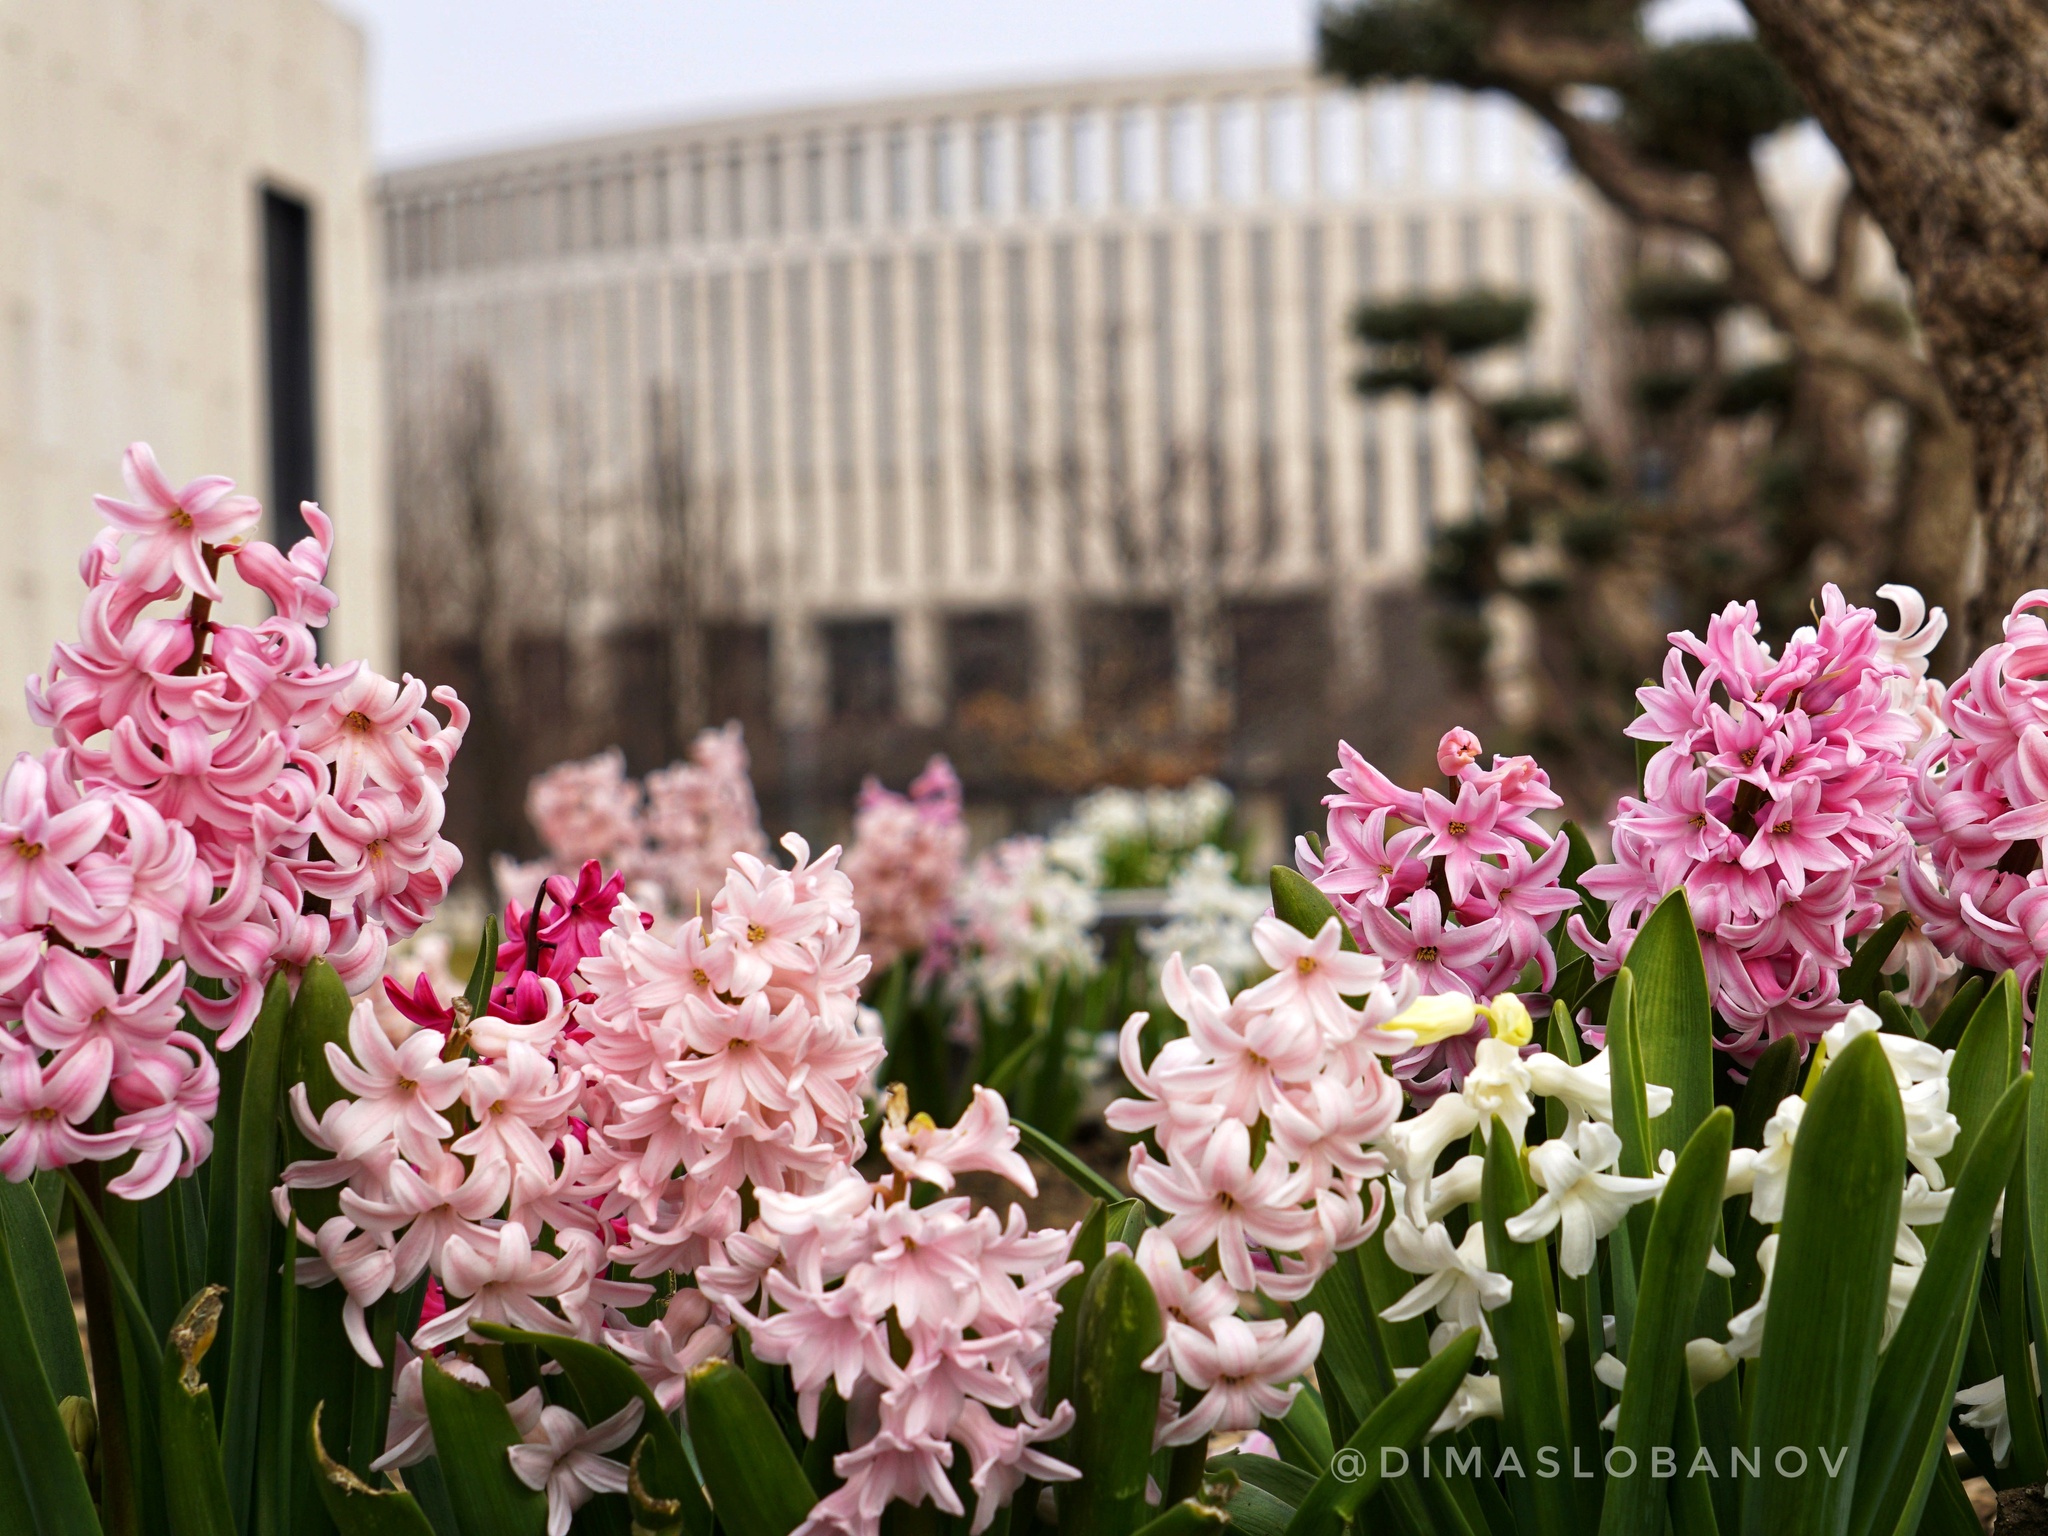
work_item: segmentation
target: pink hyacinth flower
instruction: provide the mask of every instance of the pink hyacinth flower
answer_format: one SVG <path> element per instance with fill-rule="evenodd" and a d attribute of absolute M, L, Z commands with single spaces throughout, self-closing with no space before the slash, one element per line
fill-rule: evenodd
<path fill-rule="evenodd" d="M 174 490 L 162 473 L 148 444 L 132 443 L 124 456 L 123 473 L 132 501 L 95 495 L 94 504 L 114 527 L 136 536 L 122 563 L 124 581 L 154 588 L 173 578 L 209 600 L 220 601 L 222 594 L 204 560 L 201 545 L 222 545 L 256 524 L 262 509 L 252 497 L 232 494 L 234 482 L 225 476 L 201 476 Z"/>

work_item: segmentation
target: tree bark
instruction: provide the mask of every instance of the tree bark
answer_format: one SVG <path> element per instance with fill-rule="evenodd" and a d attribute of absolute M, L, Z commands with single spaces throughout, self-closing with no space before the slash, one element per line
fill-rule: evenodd
<path fill-rule="evenodd" d="M 2048 584 L 2048 9 L 2015 0 L 1747 0 L 1762 37 L 1797 83 L 1850 169 L 1913 286 L 1917 317 L 1956 414 L 1973 436 L 1975 488 L 1985 515 L 1984 578 L 1970 608 L 1974 640 L 1989 637 L 2017 594 Z"/>

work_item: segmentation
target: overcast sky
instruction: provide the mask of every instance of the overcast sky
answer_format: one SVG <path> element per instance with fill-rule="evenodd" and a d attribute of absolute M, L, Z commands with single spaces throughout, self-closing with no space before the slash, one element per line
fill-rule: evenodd
<path fill-rule="evenodd" d="M 1275 63 L 1307 59 L 1314 22 L 1311 0 L 648 0 L 334 0 L 366 25 L 370 39 L 375 145 L 381 163 L 405 163 L 456 151 L 749 108 L 977 84 L 1201 65 Z"/>
<path fill-rule="evenodd" d="M 748 109 L 954 87 L 1115 73 L 1302 61 L 1310 56 L 1315 0 L 332 0 L 366 26 L 370 44 L 375 147 L 380 163 L 401 164 L 469 150 Z M 1738 0 L 1653 0 L 1651 29 L 1661 35 L 1747 26 Z"/>

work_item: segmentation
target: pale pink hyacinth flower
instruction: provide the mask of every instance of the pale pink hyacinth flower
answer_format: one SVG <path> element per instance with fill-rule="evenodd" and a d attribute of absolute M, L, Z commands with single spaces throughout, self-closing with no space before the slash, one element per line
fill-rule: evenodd
<path fill-rule="evenodd" d="M 906 954 L 926 954 L 947 932 L 954 891 L 963 871 L 968 840 L 959 779 L 944 756 L 934 756 L 903 796 L 888 790 L 871 778 L 863 785 L 854 821 L 854 836 L 842 865 L 860 894 L 864 949 L 879 971 Z"/>
<path fill-rule="evenodd" d="M 222 475 L 203 476 L 172 489 L 147 444 L 136 443 L 124 455 L 123 474 L 132 501 L 96 495 L 93 502 L 113 527 L 136 536 L 124 557 L 126 579 L 149 588 L 176 581 L 214 602 L 223 596 L 203 556 L 203 545 L 225 545 L 258 522 L 262 509 L 252 497 L 233 494 L 233 481 Z"/>
<path fill-rule="evenodd" d="M 1160 1436 L 1168 1444 L 1191 1443 L 1221 1429 L 1253 1429 L 1266 1418 L 1283 1418 L 1289 1410 L 1322 1346 L 1324 1326 L 1321 1314 L 1310 1312 L 1290 1328 L 1282 1318 L 1251 1323 L 1234 1315 L 1218 1318 L 1204 1330 L 1176 1322 L 1168 1322 L 1162 1353 L 1180 1380 L 1204 1394 L 1193 1408 L 1170 1423 Z"/>
<path fill-rule="evenodd" d="M 1438 769 L 1448 777 L 1457 778 L 1464 769 L 1477 761 L 1483 751 L 1480 739 L 1472 732 L 1462 727 L 1455 727 L 1444 733 L 1435 752 Z"/>
<path fill-rule="evenodd" d="M 1148 1131 L 1160 1150 L 1134 1145 L 1129 1170 L 1132 1187 L 1169 1218 L 1142 1238 L 1137 1255 L 1168 1323 L 1170 1346 L 1156 1358 L 1202 1395 L 1184 1409 L 1167 1404 L 1160 1432 L 1169 1444 L 1197 1441 L 1214 1430 L 1255 1428 L 1261 1405 L 1285 1404 L 1320 1344 L 1320 1332 L 1243 1324 L 1237 1317 L 1239 1293 L 1300 1301 L 1342 1251 L 1367 1241 L 1381 1220 L 1386 1162 L 1378 1150 L 1401 1112 L 1403 1096 L 1382 1061 L 1412 1048 L 1415 1035 L 1386 1027 L 1415 994 L 1388 986 L 1379 959 L 1342 952 L 1335 922 L 1311 938 L 1268 918 L 1260 925 L 1269 959 L 1287 964 L 1269 981 L 1230 997 L 1212 968 L 1168 960 L 1161 989 L 1189 1030 L 1145 1063 L 1139 1047 L 1147 1016 L 1133 1015 L 1120 1040 L 1120 1060 L 1137 1096 L 1112 1102 L 1104 1118 L 1127 1135 Z M 1254 1161 L 1254 1130 L 1264 1147 Z"/>
<path fill-rule="evenodd" d="M 645 1404 L 636 1398 L 607 1418 L 589 1426 L 566 1408 L 551 1404 L 541 1408 L 535 1423 L 524 1435 L 522 1443 L 506 1449 L 513 1472 L 526 1487 L 548 1494 L 547 1536 L 568 1536 L 575 1511 L 598 1493 L 625 1493 L 629 1468 L 603 1454 L 623 1448 L 640 1426 Z"/>

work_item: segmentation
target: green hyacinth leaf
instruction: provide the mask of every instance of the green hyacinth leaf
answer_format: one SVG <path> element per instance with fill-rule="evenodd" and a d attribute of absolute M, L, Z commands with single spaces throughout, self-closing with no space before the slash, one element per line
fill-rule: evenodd
<path fill-rule="evenodd" d="M 1748 1441 L 1761 1452 L 1761 1469 L 1745 1483 L 1741 1536 L 1776 1536 L 1784 1531 L 1839 1536 L 1847 1524 L 1885 1320 L 1905 1161 L 1905 1126 L 1900 1096 L 1879 1037 L 1869 1033 L 1854 1040 L 1825 1070 L 1809 1101 L 1794 1150 L 1754 1392 Z M 1833 1475 L 1806 1475 L 1823 1456 Z"/>
<path fill-rule="evenodd" d="M 1927 1262 L 1880 1367 L 1863 1436 L 1860 1464 L 1866 1470 L 1856 1486 L 1848 1528 L 1852 1536 L 1911 1536 L 1935 1484 L 1935 1459 L 1944 1456 L 1949 1414 L 1962 1363 L 1966 1321 L 1978 1290 L 1993 1214 L 2027 1132 L 2032 1080 L 2030 1073 L 2009 1088 L 1984 1125 L 1937 1231 Z"/>
<path fill-rule="evenodd" d="M 529 1488 L 514 1475 L 507 1452 L 522 1439 L 503 1400 L 488 1387 L 473 1387 L 442 1370 L 431 1355 L 426 1357 L 421 1379 L 436 1455 L 451 1503 L 464 1532 L 489 1532 L 493 1536 L 542 1536 L 547 1524 L 546 1494 Z"/>
<path fill-rule="evenodd" d="M 1163 1323 L 1150 1283 L 1129 1255 L 1113 1251 L 1098 1265 L 1083 1294 L 1076 1338 L 1074 1389 L 1075 1422 L 1068 1441 L 1067 1461 L 1081 1473 L 1078 1480 L 1057 1486 L 1061 1536 L 1125 1536 L 1145 1519 L 1145 1498 L 1160 1385 L 1159 1375 L 1144 1366 L 1163 1341 Z"/>
<path fill-rule="evenodd" d="M 1314 936 L 1331 920 L 1338 916 L 1329 898 L 1297 871 L 1283 864 L 1271 867 L 1269 882 L 1275 915 L 1305 935 Z M 1358 945 L 1340 919 L 1338 929 L 1343 950 L 1356 953 Z"/>
<path fill-rule="evenodd" d="M 210 1391 L 201 1377 L 200 1363 L 211 1347 L 224 1305 L 224 1291 L 218 1286 L 207 1286 L 188 1303 L 171 1327 L 162 1361 L 157 1448 L 162 1469 L 166 1516 L 173 1536 L 235 1536 L 236 1529 L 223 1476 Z"/>
<path fill-rule="evenodd" d="M 100 1526 L 85 1478 L 67 1433 L 24 1305 L 11 1244 L 0 1242 L 0 1456 L 7 1457 L 7 1470 L 0 1474 L 0 1513 L 39 1536 L 98 1536 Z"/>
<path fill-rule="evenodd" d="M 1459 1389 L 1476 1355 L 1480 1335 L 1475 1327 L 1462 1334 L 1375 1407 L 1343 1449 L 1328 1464 L 1295 1511 L 1286 1536 L 1339 1536 L 1389 1476 L 1405 1474 L 1394 1467 L 1391 1453 L 1400 1452 L 1404 1464 Z"/>
<path fill-rule="evenodd" d="M 1954 1144 L 1939 1160 L 1947 1181 L 1952 1184 L 1961 1174 L 1974 1141 L 2016 1074 L 2017 985 L 2009 971 L 1994 984 L 1976 1009 L 1955 1048 L 1956 1054 L 1948 1072 L 1950 1112 L 1956 1116 L 1959 1128 Z"/>
<path fill-rule="evenodd" d="M 724 1361 L 712 1361 L 694 1368 L 686 1383 L 686 1410 L 699 1465 L 720 1527 L 730 1536 L 785 1536 L 807 1517 L 817 1497 L 766 1401 L 746 1373 Z"/>
<path fill-rule="evenodd" d="M 1512 1296 L 1489 1315 L 1502 1383 L 1502 1441 L 1532 1459 L 1548 1451 L 1569 1467 L 1572 1455 L 1567 1379 L 1547 1242 L 1521 1244 L 1509 1237 L 1505 1223 L 1533 1203 L 1534 1195 L 1520 1154 L 1506 1128 L 1495 1118 L 1486 1147 L 1481 1206 L 1488 1268 L 1513 1282 Z M 1577 1489 L 1570 1479 L 1530 1476 L 1520 1488 L 1533 1523 L 1532 1536 L 1575 1536 L 1582 1528 Z"/>
<path fill-rule="evenodd" d="M 1684 1347 L 1690 1335 L 1709 1253 L 1718 1234 L 1721 1197 L 1733 1135 L 1733 1112 L 1721 1107 L 1704 1120 L 1688 1142 L 1656 1203 L 1642 1265 L 1632 1348 L 1620 1403 L 1612 1455 L 1627 1451 L 1634 1475 L 1609 1478 L 1600 1527 L 1601 1536 L 1660 1536 L 1666 1516 L 1666 1482 L 1652 1474 L 1654 1448 L 1672 1445 L 1679 1400 L 1691 1391 Z"/>
<path fill-rule="evenodd" d="M 625 1361 L 607 1349 L 576 1338 L 515 1329 L 488 1323 L 476 1323 L 471 1331 L 498 1342 L 529 1347 L 554 1359 L 580 1400 L 581 1416 L 588 1425 L 608 1419 L 637 1398 L 644 1406 L 637 1464 L 649 1495 L 678 1504 L 677 1512 L 690 1536 L 710 1536 L 713 1516 L 702 1495 L 683 1440 L 651 1389 Z"/>
<path fill-rule="evenodd" d="M 80 1340 L 78 1322 L 51 1224 L 32 1184 L 0 1181 L 0 1246 L 7 1248 L 26 1322 L 54 1397 L 90 1396 L 89 1378 Z"/>
<path fill-rule="evenodd" d="M 1714 1106 L 1712 1008 L 1699 941 L 1683 889 L 1668 894 L 1643 924 L 1627 954 L 1627 968 L 1634 981 L 1633 1012 L 1634 1038 L 1644 1080 L 1671 1090 L 1671 1107 L 1651 1124 L 1651 1163 L 1661 1151 L 1682 1149 Z"/>
<path fill-rule="evenodd" d="M 321 1409 L 317 1405 L 308 1426 L 308 1449 L 317 1472 L 323 1504 L 341 1536 L 435 1536 L 432 1525 L 410 1492 L 392 1488 L 376 1489 L 346 1465 L 335 1463 L 325 1449 L 321 1435 Z"/>

